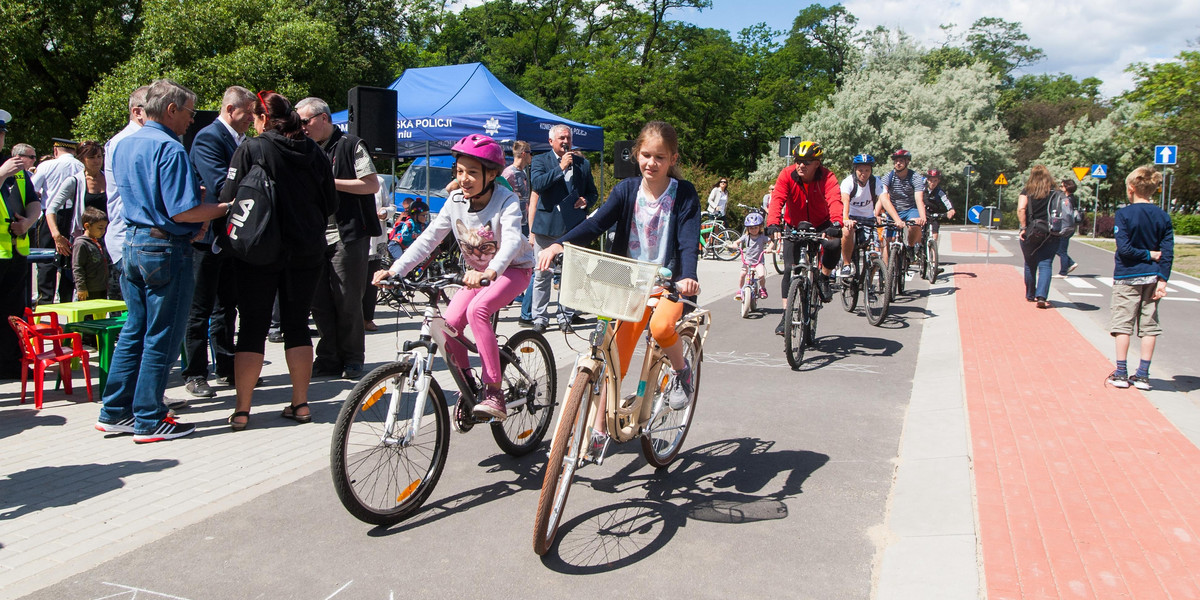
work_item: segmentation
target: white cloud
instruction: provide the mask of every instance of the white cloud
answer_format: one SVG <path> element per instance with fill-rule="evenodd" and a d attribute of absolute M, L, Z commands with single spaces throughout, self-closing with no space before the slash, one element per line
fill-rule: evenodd
<path fill-rule="evenodd" d="M 954 22 L 960 35 L 979 17 L 997 17 L 1020 24 L 1029 38 L 1028 45 L 1043 49 L 1046 59 L 1024 70 L 1029 73 L 1068 73 L 1078 78 L 1097 77 L 1104 81 L 1101 91 L 1107 96 L 1117 95 L 1132 86 L 1132 76 L 1123 70 L 1132 62 L 1161 62 L 1170 59 L 1187 48 L 1188 42 L 1200 38 L 1200 0 L 1145 0 L 1138 2 L 1111 0 L 959 0 L 948 2 L 879 0 L 846 0 L 845 5 L 865 30 L 880 25 L 891 28 L 900 28 L 928 46 L 940 45 L 946 39 L 938 25 Z"/>

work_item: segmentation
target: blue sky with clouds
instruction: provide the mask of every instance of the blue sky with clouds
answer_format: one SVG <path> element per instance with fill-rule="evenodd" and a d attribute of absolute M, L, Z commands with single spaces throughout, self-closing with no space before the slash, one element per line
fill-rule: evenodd
<path fill-rule="evenodd" d="M 980 17 L 997 17 L 1021 23 L 1031 45 L 1044 51 L 1047 59 L 1023 71 L 1033 73 L 1069 73 L 1078 78 L 1093 76 L 1105 81 L 1101 91 L 1108 96 L 1117 95 L 1132 86 L 1132 77 L 1123 71 L 1132 62 L 1159 62 L 1170 60 L 1184 50 L 1198 49 L 1188 44 L 1200 39 L 1200 0 L 1144 0 L 1137 2 L 1121 0 L 954 0 L 939 2 L 905 0 L 848 0 L 843 3 L 864 30 L 880 25 L 902 29 L 927 46 L 939 45 L 945 38 L 938 25 L 954 22 L 962 32 Z M 736 36 L 741 29 L 763 21 L 774 29 L 787 30 L 802 9 L 811 3 L 803 0 L 713 0 L 713 8 L 704 11 L 676 10 L 670 17 L 706 27 L 726 29 Z"/>

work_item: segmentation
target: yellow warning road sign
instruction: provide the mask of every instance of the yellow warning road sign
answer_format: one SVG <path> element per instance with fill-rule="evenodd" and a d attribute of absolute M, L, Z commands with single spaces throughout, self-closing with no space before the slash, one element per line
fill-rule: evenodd
<path fill-rule="evenodd" d="M 1088 175 L 1089 171 L 1089 167 L 1074 167 L 1072 169 L 1074 173 L 1077 178 L 1077 180 L 1081 181 Z"/>
<path fill-rule="evenodd" d="M 996 179 L 994 183 L 996 185 L 1010 185 L 1007 179 L 1002 172 Z"/>

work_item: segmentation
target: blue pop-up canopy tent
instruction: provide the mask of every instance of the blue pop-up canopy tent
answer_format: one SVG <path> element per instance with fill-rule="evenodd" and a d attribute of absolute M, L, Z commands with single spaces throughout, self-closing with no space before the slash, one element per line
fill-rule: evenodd
<path fill-rule="evenodd" d="M 530 142 L 535 152 L 549 150 L 548 131 L 555 124 L 564 123 L 573 129 L 573 145 L 584 151 L 603 151 L 603 130 L 599 127 L 570 121 L 538 107 L 509 90 L 481 62 L 458 65 L 408 69 L 388 87 L 398 92 L 397 120 L 398 156 L 414 156 L 430 154 L 446 154 L 455 141 L 467 135 L 481 133 L 491 136 L 507 148 L 516 140 Z M 348 119 L 346 110 L 333 114 L 333 123 L 345 129 Z"/>

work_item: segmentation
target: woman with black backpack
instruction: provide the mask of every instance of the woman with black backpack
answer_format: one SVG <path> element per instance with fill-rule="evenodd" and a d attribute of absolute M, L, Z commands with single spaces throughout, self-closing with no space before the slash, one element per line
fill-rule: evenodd
<path fill-rule="evenodd" d="M 1052 195 L 1062 193 L 1055 189 L 1055 180 L 1044 165 L 1035 165 L 1018 199 L 1018 217 L 1021 227 L 1019 235 L 1021 248 L 1024 256 L 1025 298 L 1031 302 L 1036 301 L 1038 308 L 1050 308 L 1047 300 L 1051 279 L 1051 271 L 1053 259 L 1059 247 L 1059 239 L 1050 236 L 1049 211 Z"/>
<path fill-rule="evenodd" d="M 224 243 L 233 252 L 240 319 L 234 363 L 237 408 L 227 421 L 235 432 L 247 427 L 253 390 L 262 368 L 273 303 L 278 292 L 286 360 L 291 381 L 291 405 L 284 410 L 282 416 L 304 424 L 311 420 L 307 397 L 313 362 L 313 349 L 308 327 L 309 312 L 324 261 L 326 224 L 339 205 L 330 164 L 324 152 L 303 132 L 300 118 L 286 98 L 273 92 L 258 92 L 253 126 L 259 135 L 242 143 L 232 157 L 227 184 L 222 188 L 221 202 L 234 202 Z M 246 235 L 256 231 L 277 234 L 276 241 L 255 248 L 253 256 L 237 252 L 245 244 L 230 245 L 228 236 L 241 228 Z M 256 229 L 246 220 L 254 213 L 252 202 L 267 202 L 269 210 L 258 215 L 266 222 Z M 250 186 L 250 181 L 264 179 L 269 183 Z M 256 177 L 246 177 L 254 170 Z"/>

